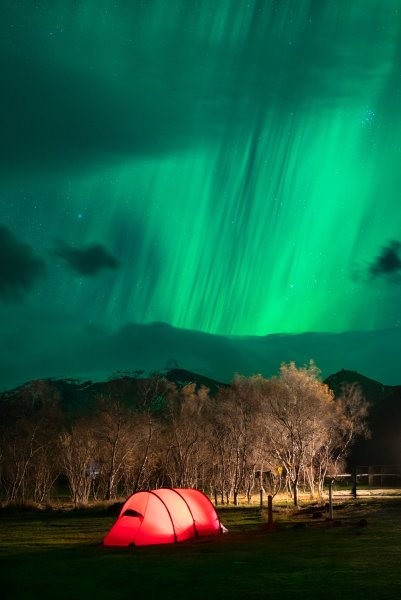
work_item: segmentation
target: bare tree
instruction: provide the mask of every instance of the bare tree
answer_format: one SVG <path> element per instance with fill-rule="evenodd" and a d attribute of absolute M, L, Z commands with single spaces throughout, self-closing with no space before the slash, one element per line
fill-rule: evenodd
<path fill-rule="evenodd" d="M 128 480 L 131 484 L 132 491 L 138 491 L 141 487 L 151 487 L 152 476 L 159 470 L 156 454 L 163 454 L 165 449 L 159 450 L 162 435 L 161 417 L 167 415 L 168 399 L 176 393 L 176 385 L 165 378 L 155 374 L 147 380 L 138 381 L 138 394 L 137 399 L 138 411 L 136 422 L 135 443 L 135 453 L 136 459 L 131 466 L 131 473 Z"/>
<path fill-rule="evenodd" d="M 318 379 L 319 372 L 312 361 L 308 367 L 297 368 L 294 363 L 283 364 L 280 369 L 280 374 L 278 378 L 273 378 L 263 386 L 265 425 L 268 435 L 271 451 L 285 469 L 294 501 L 294 506 L 298 506 L 300 476 L 303 472 L 307 474 L 311 485 L 314 481 L 314 476 L 311 471 L 314 457 L 323 443 L 325 434 L 325 420 L 333 406 L 334 400 L 333 395 L 329 388 Z"/>
<path fill-rule="evenodd" d="M 357 437 L 369 437 L 370 433 L 366 421 L 369 407 L 358 384 L 343 384 L 339 397 L 335 399 L 332 409 L 326 420 L 325 438 L 315 457 L 315 461 L 318 483 L 318 492 L 322 497 L 324 480 L 327 475 L 335 477 L 340 467 L 343 468 L 346 457 L 352 444 Z"/>
<path fill-rule="evenodd" d="M 221 389 L 217 400 L 214 418 L 215 447 L 216 453 L 220 458 L 220 495 L 224 498 L 223 488 L 227 499 L 232 493 L 234 504 L 238 504 L 238 496 L 242 491 L 250 498 L 254 487 L 257 458 L 258 412 L 258 405 L 259 399 L 255 391 L 252 378 L 247 378 L 240 376 L 236 376 L 229 387 Z"/>
<path fill-rule="evenodd" d="M 28 500 L 39 502 L 47 501 L 52 487 L 58 474 L 56 463 L 54 459 L 54 450 L 57 436 L 61 421 L 61 414 L 57 404 L 58 398 L 47 382 L 38 381 L 26 386 L 16 398 L 6 403 L 1 403 L 0 412 L 0 457 L 1 467 L 0 476 L 4 495 L 10 502 L 24 502 Z"/>
<path fill-rule="evenodd" d="M 133 412 L 119 400 L 102 396 L 97 398 L 94 418 L 92 424 L 97 445 L 98 457 L 98 478 L 104 499 L 109 500 L 115 497 L 118 485 L 123 475 L 125 465 L 132 451 L 132 444 L 131 440 L 134 434 L 134 417 Z"/>
<path fill-rule="evenodd" d="M 165 452 L 163 458 L 164 469 L 171 486 L 184 487 L 198 487 L 204 473 L 206 435 L 205 429 L 207 422 L 207 415 L 210 409 L 209 390 L 203 386 L 197 391 L 194 383 L 185 386 L 169 397 L 168 402 L 168 414 L 164 429 Z"/>
<path fill-rule="evenodd" d="M 94 481 L 98 473 L 99 465 L 99 457 L 96 438 L 94 434 L 93 422 L 90 418 L 84 417 L 79 417 L 74 424 L 64 430 L 59 436 L 59 459 L 62 472 L 67 478 L 71 492 L 71 499 L 74 504 L 86 504 L 93 490 Z"/>

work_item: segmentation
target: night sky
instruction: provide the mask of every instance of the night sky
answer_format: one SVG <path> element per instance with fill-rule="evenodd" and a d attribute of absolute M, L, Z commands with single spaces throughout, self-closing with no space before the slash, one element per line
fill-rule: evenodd
<path fill-rule="evenodd" d="M 316 361 L 326 375 L 344 366 L 387 383 L 400 383 L 401 317 L 401 1 L 395 0 L 2 0 L 0 10 L 0 389 L 16 385 L 30 378 L 50 376 L 104 377 L 118 369 L 155 369 L 174 364 L 228 380 L 234 372 L 276 372 L 282 360 Z"/>

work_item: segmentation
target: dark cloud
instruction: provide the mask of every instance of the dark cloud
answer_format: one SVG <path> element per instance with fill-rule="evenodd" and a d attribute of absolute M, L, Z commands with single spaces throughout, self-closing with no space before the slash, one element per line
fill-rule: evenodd
<path fill-rule="evenodd" d="M 0 171 L 7 173 L 23 168 L 35 172 L 42 167 L 63 171 L 67 164 L 78 169 L 106 163 L 113 163 L 126 156 L 156 155 L 180 148 L 189 142 L 184 137 L 188 126 L 188 106 L 173 93 L 165 97 L 163 83 L 159 78 L 146 78 L 136 69 L 129 82 L 125 81 L 121 83 L 111 81 L 107 73 L 84 73 L 80 67 L 35 63 L 35 57 L 28 61 L 22 61 L 13 57 L 3 57 L 0 61 L 0 87 L 8 92 L 0 98 L 0 122 L 2 134 L 0 141 Z"/>
<path fill-rule="evenodd" d="M 246 375 L 260 373 L 267 377 L 278 373 L 281 362 L 295 361 L 299 365 L 307 364 L 312 357 L 322 372 L 323 378 L 344 368 L 355 371 L 388 385 L 400 384 L 399 363 L 399 350 L 401 342 L 401 327 L 382 331 L 285 335 L 228 337 L 175 328 L 161 323 L 145 325 L 131 324 L 116 332 L 87 326 L 79 316 L 34 310 L 28 307 L 18 311 L 18 327 L 15 327 L 15 309 L 10 307 L 0 313 L 0 326 L 5 343 L 0 346 L 0 390 L 12 387 L 34 378 L 53 377 L 76 377 L 95 380 L 106 380 L 111 372 L 139 369 L 151 372 L 163 369 L 171 356 L 182 367 L 223 382 L 229 382 L 236 372 Z"/>
<path fill-rule="evenodd" d="M 371 26 L 371 14 L 361 23 L 356 37 L 353 28 L 345 30 L 328 20 L 324 3 L 314 3 L 314 17 L 306 28 L 288 24 L 287 34 L 269 35 L 271 27 L 269 2 L 255 3 L 253 22 L 249 30 L 249 44 L 231 46 L 224 35 L 210 43 L 208 25 L 193 30 L 193 10 L 175 7 L 171 12 L 171 23 L 176 22 L 176 36 L 167 28 L 163 51 L 158 51 L 160 32 L 152 28 L 149 36 L 142 34 L 136 3 L 121 16 L 116 12 L 110 15 L 110 31 L 117 30 L 131 20 L 131 41 L 124 40 L 127 49 L 122 56 L 120 35 L 108 39 L 108 54 L 104 55 L 104 39 L 97 34 L 96 20 L 99 14 L 96 6 L 87 21 L 95 23 L 85 33 L 84 52 L 80 51 L 82 29 L 71 24 L 62 36 L 54 35 L 54 16 L 26 1 L 24 10 L 16 3 L 7 3 L 6 17 L 0 25 L 0 87 L 3 91 L 0 100 L 0 171 L 21 173 L 21 169 L 36 171 L 42 166 L 47 170 L 82 168 L 117 161 L 127 156 L 158 155 L 192 147 L 194 140 L 191 131 L 196 130 L 196 145 L 204 139 L 220 139 L 227 119 L 243 125 L 247 131 L 257 112 L 264 117 L 267 106 L 286 111 L 306 105 L 336 103 L 339 96 L 347 96 L 376 72 L 387 38 L 384 17 L 375 14 L 376 27 Z M 367 43 L 376 48 L 376 62 L 364 49 Z M 213 23 L 213 15 L 208 15 L 205 9 L 199 22 Z M 142 8 L 146 13 L 164 4 L 155 2 L 153 8 Z M 102 69 L 102 57 L 108 57 Z M 235 5 L 231 14 L 235 20 Z"/>
<path fill-rule="evenodd" d="M 31 246 L 18 240 L 7 227 L 0 224 L 0 300 L 11 301 L 19 298 L 21 294 L 30 290 L 38 279 L 45 274 L 45 264 L 43 260 L 35 254 Z"/>
<path fill-rule="evenodd" d="M 70 246 L 65 243 L 59 243 L 58 248 L 53 252 L 58 256 L 65 260 L 72 269 L 81 275 L 89 277 L 94 276 L 103 270 L 108 269 L 116 269 L 119 265 L 119 261 L 103 246 L 99 244 L 95 244 L 82 248 L 78 248 Z"/>
<path fill-rule="evenodd" d="M 375 278 L 378 277 L 386 277 L 401 283 L 401 260 L 400 255 L 401 247 L 401 243 L 397 241 L 391 241 L 388 245 L 383 247 L 379 256 L 375 260 L 369 269 L 371 277 Z"/>

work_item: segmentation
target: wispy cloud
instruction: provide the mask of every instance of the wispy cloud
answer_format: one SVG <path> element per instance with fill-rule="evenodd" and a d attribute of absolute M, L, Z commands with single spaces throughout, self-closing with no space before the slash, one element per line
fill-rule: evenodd
<path fill-rule="evenodd" d="M 106 269 L 116 270 L 119 265 L 119 261 L 108 251 L 106 247 L 100 244 L 95 244 L 80 248 L 68 245 L 64 242 L 60 242 L 54 252 L 58 256 L 62 258 L 71 268 L 82 276 L 91 277 L 96 275 Z"/>

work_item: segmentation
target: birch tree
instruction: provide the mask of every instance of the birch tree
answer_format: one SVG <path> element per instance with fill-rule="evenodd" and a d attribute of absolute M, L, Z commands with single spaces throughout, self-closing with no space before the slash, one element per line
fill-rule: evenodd
<path fill-rule="evenodd" d="M 318 379 L 319 372 L 312 361 L 307 367 L 297 368 L 294 363 L 282 364 L 279 377 L 274 377 L 264 384 L 262 394 L 264 406 L 264 413 L 265 425 L 269 440 L 270 451 L 285 469 L 295 506 L 298 506 L 300 477 L 303 472 L 308 473 L 308 478 L 313 490 L 314 475 L 311 471 L 314 457 L 322 445 L 325 436 L 327 416 L 334 405 L 334 396 L 330 389 Z"/>

